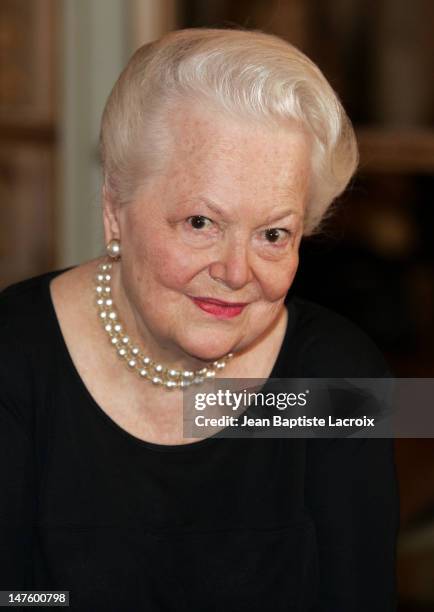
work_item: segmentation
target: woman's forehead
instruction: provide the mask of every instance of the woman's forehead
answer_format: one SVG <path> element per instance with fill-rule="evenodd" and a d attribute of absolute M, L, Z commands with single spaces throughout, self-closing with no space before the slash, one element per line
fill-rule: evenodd
<path fill-rule="evenodd" d="M 287 127 L 270 126 L 260 122 L 234 117 L 219 111 L 213 112 L 209 109 L 193 105 L 192 109 L 182 110 L 177 114 L 168 116 L 167 127 L 169 134 L 169 140 L 172 150 L 181 154 L 204 159 L 210 154 L 237 158 L 244 156 L 260 157 L 267 156 L 271 158 L 283 148 L 292 148 L 306 146 L 309 142 L 309 138 L 305 131 L 296 122 L 288 123 Z"/>
<path fill-rule="evenodd" d="M 276 177 L 264 172 L 268 178 L 252 176 L 249 182 L 239 180 L 233 172 L 224 173 L 214 168 L 211 174 L 192 175 L 187 166 L 183 166 L 183 170 L 159 183 L 152 199 L 159 202 L 159 207 L 163 206 L 169 213 L 190 215 L 191 214 L 200 214 L 227 222 L 247 219 L 254 225 L 260 225 L 287 216 L 296 220 L 303 217 L 307 191 L 307 181 L 301 181 L 299 177 L 294 181 L 279 182 Z"/>
<path fill-rule="evenodd" d="M 171 115 L 166 127 L 168 136 L 161 169 L 146 182 L 138 194 L 138 202 L 154 202 L 159 210 L 175 215 L 182 211 L 186 214 L 194 214 L 200 209 L 204 215 L 218 209 L 220 218 L 238 220 L 249 216 L 253 225 L 265 224 L 267 219 L 276 218 L 291 208 L 293 220 L 304 216 L 310 173 L 310 138 L 301 130 L 273 130 L 260 124 L 254 125 L 218 114 L 211 120 L 210 113 L 201 109 L 190 112 L 181 111 L 179 115 Z"/>
<path fill-rule="evenodd" d="M 214 187 L 218 190 L 231 186 L 248 191 L 270 190 L 273 198 L 287 198 L 295 195 L 304 186 L 310 165 L 310 141 L 302 130 L 273 130 L 260 125 L 253 125 L 218 116 L 213 123 L 208 116 L 195 113 L 168 127 L 171 131 L 170 145 L 167 152 L 166 177 L 182 184 L 191 183 L 198 187 Z"/>

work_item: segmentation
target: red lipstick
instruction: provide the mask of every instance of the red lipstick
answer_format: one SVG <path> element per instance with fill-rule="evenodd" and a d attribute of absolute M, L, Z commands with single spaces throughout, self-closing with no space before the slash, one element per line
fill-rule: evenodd
<path fill-rule="evenodd" d="M 192 301 L 200 308 L 204 311 L 218 318 L 223 319 L 231 318 L 239 315 L 248 303 L 244 303 L 226 302 L 212 298 L 198 297 L 191 297 Z"/>

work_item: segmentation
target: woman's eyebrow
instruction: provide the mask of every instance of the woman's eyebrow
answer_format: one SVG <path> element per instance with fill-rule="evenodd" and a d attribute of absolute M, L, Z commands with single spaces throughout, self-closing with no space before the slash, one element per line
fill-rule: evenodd
<path fill-rule="evenodd" d="M 297 211 L 299 210 L 293 208 L 289 208 L 289 209 L 282 210 L 281 212 L 271 213 L 271 215 L 269 215 L 265 221 L 265 223 L 272 223 L 281 219 L 291 216 L 295 215 L 296 216 L 300 216 L 300 211 Z"/>
<path fill-rule="evenodd" d="M 280 211 L 271 213 L 264 221 L 264 224 L 270 223 L 284 218 L 293 215 L 300 216 L 300 211 L 294 208 L 290 208 Z M 199 200 L 206 206 L 215 213 L 223 217 L 227 216 L 224 210 L 214 202 L 205 197 L 200 197 Z"/>
<path fill-rule="evenodd" d="M 198 202 L 202 203 L 204 205 L 218 215 L 222 217 L 228 216 L 227 214 L 221 207 L 211 200 L 206 197 L 202 196 L 198 196 L 196 197 L 191 197 L 184 200 L 178 202 L 178 205 L 193 205 Z"/>
<path fill-rule="evenodd" d="M 224 218 L 227 214 L 223 209 L 214 202 L 205 197 L 202 196 L 198 198 L 201 202 L 211 210 L 217 214 Z"/>

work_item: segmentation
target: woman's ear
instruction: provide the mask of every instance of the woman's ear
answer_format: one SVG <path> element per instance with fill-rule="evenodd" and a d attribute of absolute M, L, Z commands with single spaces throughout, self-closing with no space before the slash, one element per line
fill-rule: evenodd
<path fill-rule="evenodd" d="M 108 244 L 111 240 L 116 239 L 120 240 L 121 238 L 120 234 L 119 213 L 119 208 L 113 201 L 105 185 L 104 184 L 102 191 L 103 219 L 105 239 L 105 244 Z"/>

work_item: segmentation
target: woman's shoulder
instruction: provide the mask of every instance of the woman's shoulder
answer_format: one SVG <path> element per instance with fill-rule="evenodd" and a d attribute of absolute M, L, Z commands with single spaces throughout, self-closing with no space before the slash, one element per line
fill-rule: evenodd
<path fill-rule="evenodd" d="M 55 270 L 17 282 L 0 291 L 0 372 L 3 380 L 11 377 L 19 379 L 25 370 L 46 370 L 51 357 L 59 347 L 59 327 L 57 315 L 52 296 L 51 284 L 58 281 L 64 285 L 63 279 L 70 276 L 77 267 Z"/>
<path fill-rule="evenodd" d="M 320 304 L 299 296 L 293 296 L 289 305 L 292 313 L 293 323 L 292 343 L 297 346 L 298 369 L 302 370 L 304 376 L 344 377 L 377 377 L 392 376 L 389 367 L 381 351 L 371 337 L 354 322 L 348 318 Z"/>
<path fill-rule="evenodd" d="M 52 320 L 53 314 L 49 287 L 52 280 L 66 271 L 64 270 L 55 270 L 20 281 L 9 286 L 0 291 L 0 328 L 1 332 L 0 347 L 6 340 L 13 340 L 15 346 L 19 343 L 31 343 L 47 325 Z"/>
<path fill-rule="evenodd" d="M 77 301 L 82 291 L 83 278 L 88 277 L 90 269 L 95 262 L 87 262 L 80 265 L 51 271 L 37 276 L 26 279 L 11 285 L 0 291 L 0 329 L 7 333 L 10 331 L 22 338 L 24 330 L 27 336 L 33 337 L 40 327 L 44 327 L 47 322 L 52 323 L 56 315 L 56 300 L 67 299 L 74 295 Z"/>
<path fill-rule="evenodd" d="M 60 327 L 56 302 L 68 301 L 76 310 L 81 294 L 80 277 L 84 268 L 87 272 L 87 264 L 80 266 L 53 271 L 21 281 L 7 287 L 0 292 L 0 409 L 6 409 L 8 414 L 15 414 L 16 418 L 29 424 L 38 399 L 45 397 L 47 389 L 51 383 L 53 373 L 60 363 L 67 363 L 65 348 Z M 58 298 L 53 299 L 56 293 Z"/>
<path fill-rule="evenodd" d="M 50 333 L 49 324 L 50 317 L 48 292 L 49 282 L 59 271 L 55 271 L 21 281 L 7 287 L 0 292 L 0 410 L 3 423 L 9 422 L 19 424 L 27 431 L 31 432 L 34 406 L 34 389 L 36 381 L 41 377 L 36 376 L 38 368 L 44 368 L 44 354 L 48 354 Z"/>

